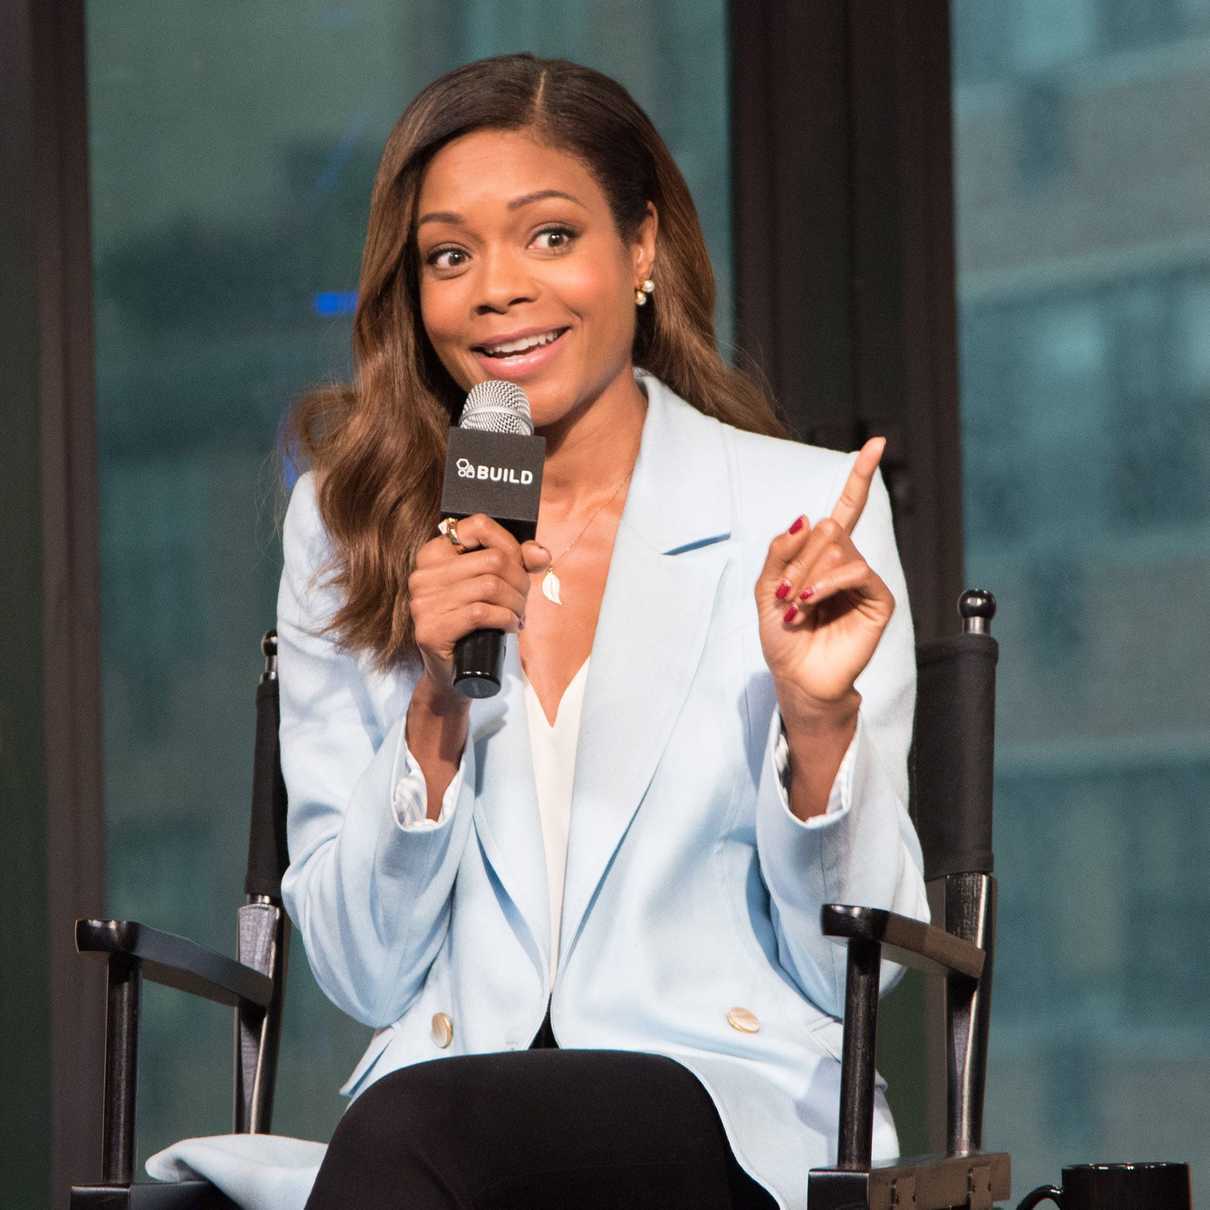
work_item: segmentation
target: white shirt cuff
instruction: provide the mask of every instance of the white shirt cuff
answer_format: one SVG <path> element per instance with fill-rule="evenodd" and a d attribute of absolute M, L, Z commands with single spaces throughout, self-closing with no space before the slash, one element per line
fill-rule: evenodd
<path fill-rule="evenodd" d="M 857 732 L 848 746 L 830 790 L 824 816 L 836 814 L 846 809 L 850 803 Z M 791 774 L 788 741 L 783 722 L 779 726 L 773 754 L 774 763 L 778 776 L 780 796 L 786 810 L 790 813 L 789 788 Z"/>
<path fill-rule="evenodd" d="M 406 740 L 401 737 L 396 781 L 392 794 L 392 807 L 397 823 L 403 830 L 416 831 L 431 830 L 442 826 L 452 814 L 461 787 L 462 771 L 460 766 L 443 797 L 441 810 L 436 820 L 427 816 L 427 788 L 422 770 L 407 745 Z"/>

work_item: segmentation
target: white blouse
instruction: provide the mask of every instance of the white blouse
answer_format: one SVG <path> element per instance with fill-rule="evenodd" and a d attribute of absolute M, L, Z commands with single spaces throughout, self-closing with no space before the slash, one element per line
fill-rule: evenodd
<path fill-rule="evenodd" d="M 571 802 L 584 692 L 591 657 L 587 657 L 568 685 L 558 705 L 553 727 L 547 720 L 537 695 L 527 676 L 523 675 L 535 780 L 544 844 L 550 905 L 550 978 L 553 986 L 558 957 Z"/>

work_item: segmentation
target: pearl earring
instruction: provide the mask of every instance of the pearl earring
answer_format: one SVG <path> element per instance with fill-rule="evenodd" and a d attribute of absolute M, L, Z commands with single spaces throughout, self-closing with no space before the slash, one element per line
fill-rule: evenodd
<path fill-rule="evenodd" d="M 650 278 L 646 278 L 635 291 L 635 301 L 637 306 L 645 306 L 648 300 L 648 296 L 652 294 L 655 288 L 655 282 Z"/>

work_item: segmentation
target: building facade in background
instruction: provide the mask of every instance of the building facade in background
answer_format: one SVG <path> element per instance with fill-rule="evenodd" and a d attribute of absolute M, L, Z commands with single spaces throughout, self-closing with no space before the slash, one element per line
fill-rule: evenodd
<path fill-rule="evenodd" d="M 1203 0 L 1015 0 L 1010 5 L 958 0 L 953 7 L 959 292 L 968 577 L 999 593 L 1001 657 L 996 837 L 1002 892 L 988 1115 L 989 1140 L 1014 1152 L 1016 1191 L 1057 1178 L 1062 1164 L 1098 1160 L 1189 1159 L 1202 1174 L 1210 1164 L 1210 948 L 1201 925 L 1210 907 L 1210 659 L 1204 637 L 1210 588 L 1210 4 Z"/>

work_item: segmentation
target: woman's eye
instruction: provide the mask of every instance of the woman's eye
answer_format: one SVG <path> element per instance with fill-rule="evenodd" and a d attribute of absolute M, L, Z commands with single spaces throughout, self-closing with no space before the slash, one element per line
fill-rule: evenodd
<path fill-rule="evenodd" d="M 535 241 L 542 250 L 555 251 L 561 251 L 569 247 L 577 234 L 572 229 L 562 226 L 554 226 L 542 229 L 535 237 Z"/>
<path fill-rule="evenodd" d="M 452 247 L 443 247 L 432 250 L 425 258 L 426 264 L 431 267 L 439 269 L 452 269 L 461 267 L 465 260 L 466 254 L 460 249 Z"/>

